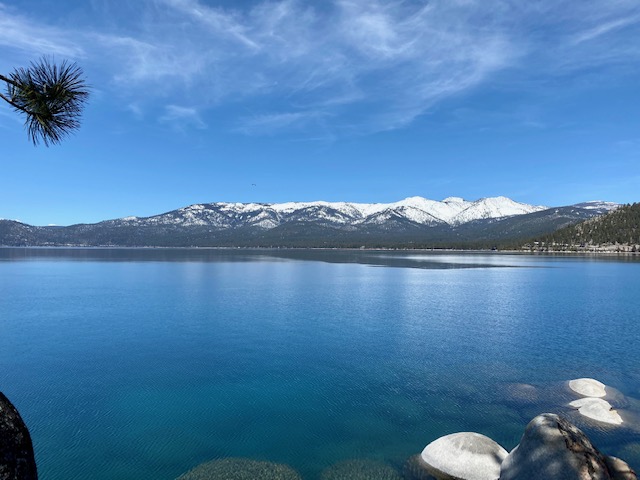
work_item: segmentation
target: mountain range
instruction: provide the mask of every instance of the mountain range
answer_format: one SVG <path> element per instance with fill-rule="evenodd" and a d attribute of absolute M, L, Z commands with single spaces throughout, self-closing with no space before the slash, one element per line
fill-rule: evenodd
<path fill-rule="evenodd" d="M 552 232 L 562 227 L 605 213 L 618 207 L 614 202 L 585 202 L 571 206 L 551 208 L 520 203 L 505 197 L 483 198 L 472 202 L 455 196 L 438 201 L 417 197 L 411 197 L 394 203 L 300 202 L 278 203 L 218 203 L 196 204 L 150 217 L 128 217 L 91 224 L 81 224 L 64 227 L 55 226 L 39 227 L 8 220 L 0 220 L 0 245 L 11 246 L 71 245 L 76 246 L 231 246 L 352 247 L 356 246 L 477 247 Z"/>

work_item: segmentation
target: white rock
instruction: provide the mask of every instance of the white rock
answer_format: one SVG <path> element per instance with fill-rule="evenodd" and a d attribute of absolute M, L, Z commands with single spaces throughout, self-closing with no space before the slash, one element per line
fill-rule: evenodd
<path fill-rule="evenodd" d="M 601 422 L 614 425 L 621 425 L 623 421 L 618 412 L 612 408 L 611 404 L 604 399 L 588 397 L 570 402 L 569 406 L 577 408 L 580 414 L 591 419 Z"/>
<path fill-rule="evenodd" d="M 497 480 L 500 474 L 500 467 L 501 463 L 508 453 L 504 448 L 491 439 L 481 434 L 469 432 L 461 432 L 442 437 L 432 442 L 425 447 L 420 457 L 424 467 L 430 474 L 440 480 Z"/>
<path fill-rule="evenodd" d="M 581 378 L 568 381 L 570 389 L 579 394 L 586 397 L 604 397 L 606 394 L 605 388 L 606 386 L 602 383 L 594 379 L 588 378 Z"/>

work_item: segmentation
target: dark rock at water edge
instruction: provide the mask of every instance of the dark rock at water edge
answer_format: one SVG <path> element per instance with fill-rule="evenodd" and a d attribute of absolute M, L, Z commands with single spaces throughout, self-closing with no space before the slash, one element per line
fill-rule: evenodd
<path fill-rule="evenodd" d="M 25 424 L 17 410 L 9 400 L 0 392 L 0 480 L 38 480 L 37 471 L 31 437 Z"/>

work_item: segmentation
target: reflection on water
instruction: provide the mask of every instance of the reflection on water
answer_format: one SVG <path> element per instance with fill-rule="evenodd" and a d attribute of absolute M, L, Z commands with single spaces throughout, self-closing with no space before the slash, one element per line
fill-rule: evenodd
<path fill-rule="evenodd" d="M 331 263 L 346 264 L 350 263 L 411 268 L 426 268 L 435 269 L 458 268 L 514 266 L 496 256 L 471 254 L 459 255 L 432 253 L 428 255 L 402 252 L 381 252 L 362 250 L 328 249 L 294 249 L 202 248 L 183 249 L 177 248 L 141 248 L 137 249 L 119 248 L 0 248 L 0 261 L 48 260 L 53 261 L 106 261 L 135 262 L 195 262 L 199 263 L 218 262 L 271 262 L 292 260 L 307 261 L 319 261 Z"/>
<path fill-rule="evenodd" d="M 85 248 L 43 247 L 0 247 L 0 261 L 110 261 L 131 262 L 264 262 L 274 262 L 280 260 L 321 261 L 330 263 L 347 264 L 351 263 L 380 266 L 391 266 L 409 268 L 442 269 L 505 267 L 521 267 L 550 266 L 554 261 L 605 262 L 617 262 L 640 263 L 640 257 L 632 255 L 611 255 L 607 256 L 558 254 L 551 255 L 490 252 L 453 252 L 445 250 L 400 250 L 396 251 L 382 250 L 328 249 L 246 248 L 111 248 L 89 247 Z"/>
<path fill-rule="evenodd" d="M 174 479 L 201 464 L 223 458 L 242 458 L 288 465 L 305 479 L 318 479 L 361 462 L 391 477 L 402 474 L 408 459 L 436 437 L 458 431 L 475 431 L 490 436 L 508 449 L 515 447 L 529 419 L 547 410 L 573 416 L 564 380 L 592 376 L 621 391 L 614 406 L 631 419 L 640 411 L 640 377 L 636 352 L 640 350 L 640 284 L 640 262 L 595 261 L 578 257 L 403 252 L 123 249 L 0 249 L 0 363 L 0 387 L 16 405 L 32 430 L 42 479 Z M 640 468 L 640 434 L 632 421 L 618 429 L 606 428 L 572 417 L 605 453 L 618 455 Z"/>

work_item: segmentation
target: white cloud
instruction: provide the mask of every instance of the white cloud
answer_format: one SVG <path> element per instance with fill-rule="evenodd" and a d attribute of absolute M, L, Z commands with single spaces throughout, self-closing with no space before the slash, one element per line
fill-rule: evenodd
<path fill-rule="evenodd" d="M 487 84 L 498 73 L 518 69 L 519 78 L 565 76 L 583 68 L 635 61 L 640 58 L 638 29 L 629 28 L 640 20 L 640 7 L 637 0 L 593 0 L 585 3 L 572 0 L 541 0 L 533 2 L 514 0 L 335 0 L 319 3 L 301 0 L 270 0 L 242 9 L 218 8 L 199 0 L 141 0 L 135 6 L 142 14 L 79 27 L 74 31 L 43 23 L 0 4 L 0 48 L 38 53 L 53 53 L 78 58 L 109 76 L 114 90 L 139 111 L 158 101 L 169 105 L 161 121 L 203 128 L 206 109 L 223 108 L 231 118 L 226 124 L 248 134 L 326 128 L 338 134 L 364 133 L 404 127 L 446 99 Z M 197 110 L 176 105 L 199 105 Z"/>
<path fill-rule="evenodd" d="M 251 117 L 241 119 L 247 131 L 267 132 L 269 124 L 279 131 L 284 120 L 293 127 L 302 123 L 311 125 L 309 114 L 299 112 L 326 109 L 336 118 L 334 128 L 341 129 L 341 116 L 352 108 L 370 112 L 344 122 L 346 129 L 359 122 L 365 132 L 404 126 L 441 98 L 461 92 L 482 82 L 489 74 L 509 64 L 516 52 L 500 31 L 473 28 L 477 7 L 465 12 L 466 5 L 441 1 L 427 7 L 422 3 L 413 6 L 400 2 L 340 0 L 322 11 L 303 2 L 291 0 L 262 3 L 247 11 L 229 11 L 210 7 L 196 0 L 161 0 L 168 9 L 164 23 L 152 18 L 137 35 L 125 37 L 99 35 L 98 40 L 116 56 L 124 59 L 114 77 L 120 85 L 137 86 L 164 96 L 179 90 L 182 100 L 203 102 L 211 106 L 244 99 L 277 97 L 281 99 L 274 113 L 271 106 Z M 455 26 L 448 19 L 457 16 L 462 19 Z M 188 28 L 175 28 L 182 22 L 188 22 Z M 283 108 L 297 113 L 281 114 Z"/>

